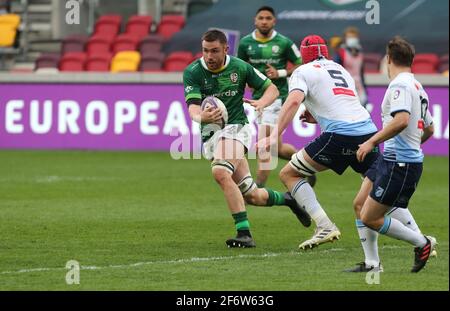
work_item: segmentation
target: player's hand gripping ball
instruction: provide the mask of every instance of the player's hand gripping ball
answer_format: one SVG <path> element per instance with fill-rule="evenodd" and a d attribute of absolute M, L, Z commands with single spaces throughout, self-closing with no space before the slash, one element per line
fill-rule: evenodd
<path fill-rule="evenodd" d="M 212 96 L 207 96 L 203 101 L 201 105 L 201 109 L 204 110 L 211 108 L 211 107 L 216 108 L 220 110 L 222 114 L 222 117 L 220 121 L 214 124 L 218 124 L 223 130 L 228 121 L 228 113 L 226 107 L 222 101 L 216 97 Z"/>

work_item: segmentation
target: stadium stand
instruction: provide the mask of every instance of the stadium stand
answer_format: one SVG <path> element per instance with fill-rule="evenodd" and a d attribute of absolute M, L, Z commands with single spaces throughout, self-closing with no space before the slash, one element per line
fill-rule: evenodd
<path fill-rule="evenodd" d="M 185 20 L 184 16 L 180 15 L 163 15 L 157 29 L 157 33 L 162 36 L 165 40 L 169 40 L 172 36 L 183 28 L 185 24 Z"/>
<path fill-rule="evenodd" d="M 166 55 L 160 52 L 153 52 L 148 54 L 143 54 L 139 69 L 140 71 L 145 72 L 156 72 L 163 71 L 163 67 L 165 56 Z"/>
<path fill-rule="evenodd" d="M 433 74 L 438 72 L 438 69 L 439 59 L 438 55 L 430 53 L 424 53 L 422 54 L 416 54 L 414 58 L 414 61 L 412 67 L 412 72 L 418 74 Z"/>
<path fill-rule="evenodd" d="M 47 54 L 43 54 L 37 58 L 36 62 L 35 63 L 35 69 L 36 71 L 42 69 L 49 68 L 58 69 L 60 58 L 60 54 L 49 53 Z"/>
<path fill-rule="evenodd" d="M 92 72 L 109 72 L 112 58 L 112 54 L 108 53 L 101 53 L 93 55 L 88 55 L 85 65 L 85 71 Z"/>
<path fill-rule="evenodd" d="M 90 38 L 87 43 L 86 48 L 86 52 L 89 54 L 108 53 L 111 51 L 111 47 L 114 39 L 107 35 L 105 36 L 99 35 L 97 34 Z"/>
<path fill-rule="evenodd" d="M 367 73 L 379 73 L 380 71 L 380 64 L 383 57 L 381 54 L 375 53 L 365 53 L 364 56 L 364 72 Z"/>
<path fill-rule="evenodd" d="M 160 52 L 162 48 L 163 44 L 163 38 L 160 36 L 156 34 L 150 34 L 142 39 L 139 44 L 138 48 L 140 52 L 142 55 L 152 53 Z"/>
<path fill-rule="evenodd" d="M 439 65 L 438 69 L 440 73 L 443 73 L 448 72 L 449 68 L 449 54 L 444 54 L 446 55 L 442 55 L 439 60 Z"/>
<path fill-rule="evenodd" d="M 0 16 L 0 47 L 12 47 L 15 42 L 18 28 L 20 24 L 21 20 L 20 16 L 15 14 L 5 14 Z"/>
<path fill-rule="evenodd" d="M 129 34 L 133 34 L 141 39 L 145 37 L 150 33 L 152 24 L 152 17 L 150 16 L 140 16 L 137 15 L 130 17 L 126 25 L 126 30 L 125 32 Z"/>
<path fill-rule="evenodd" d="M 121 29 L 122 17 L 119 15 L 104 15 L 99 18 L 96 23 L 95 26 L 94 34 L 100 34 L 106 36 L 115 37 L 119 33 Z"/>
<path fill-rule="evenodd" d="M 64 54 L 60 61 L 59 66 L 59 70 L 62 71 L 68 71 L 75 72 L 84 71 L 84 66 L 86 61 L 87 55 L 86 53 L 82 52 L 71 52 Z"/>
<path fill-rule="evenodd" d="M 122 51 L 135 51 L 137 48 L 139 41 L 139 37 L 134 34 L 128 33 L 123 33 L 125 34 L 120 34 L 118 35 L 113 43 L 112 48 L 113 54 L 115 54 Z"/>
<path fill-rule="evenodd" d="M 111 72 L 115 73 L 122 72 L 134 72 L 138 71 L 141 57 L 140 53 L 136 51 L 122 51 L 124 52 L 120 52 L 115 55 L 112 61 L 111 68 Z"/>
<path fill-rule="evenodd" d="M 62 43 L 61 54 L 63 55 L 69 52 L 84 52 L 85 50 L 85 46 L 89 39 L 89 37 L 85 35 L 71 35 L 63 39 Z"/>
<path fill-rule="evenodd" d="M 165 60 L 163 66 L 164 70 L 170 72 L 183 71 L 187 65 L 188 65 L 192 62 L 194 58 L 191 52 L 185 51 L 180 51 L 178 52 L 174 52 L 168 55 L 168 56 Z"/>

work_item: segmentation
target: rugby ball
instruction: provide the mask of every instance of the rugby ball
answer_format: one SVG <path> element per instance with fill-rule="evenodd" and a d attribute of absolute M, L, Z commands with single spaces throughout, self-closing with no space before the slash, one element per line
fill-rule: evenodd
<path fill-rule="evenodd" d="M 212 96 L 208 96 L 202 101 L 201 108 L 203 110 L 207 109 L 211 107 L 217 108 L 221 110 L 222 114 L 222 119 L 219 125 L 223 128 L 224 128 L 228 121 L 228 112 L 226 107 L 222 101 L 216 97 Z"/>

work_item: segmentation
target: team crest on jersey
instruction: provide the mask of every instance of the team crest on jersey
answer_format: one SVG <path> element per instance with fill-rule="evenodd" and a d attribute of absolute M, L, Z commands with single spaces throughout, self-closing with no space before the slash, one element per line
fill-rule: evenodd
<path fill-rule="evenodd" d="M 280 51 L 280 47 L 277 45 L 273 45 L 272 48 L 272 53 L 278 53 Z"/>
<path fill-rule="evenodd" d="M 384 189 L 380 187 L 378 187 L 375 192 L 375 196 L 377 197 L 381 197 L 382 193 L 383 195 Z"/>
<path fill-rule="evenodd" d="M 238 80 L 238 75 L 237 73 L 234 73 L 230 74 L 230 80 L 234 83 L 236 83 Z"/>

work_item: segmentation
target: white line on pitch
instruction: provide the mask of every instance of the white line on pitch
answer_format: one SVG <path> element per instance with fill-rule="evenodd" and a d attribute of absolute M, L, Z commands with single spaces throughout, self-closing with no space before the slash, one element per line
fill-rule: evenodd
<path fill-rule="evenodd" d="M 202 257 L 195 257 L 183 259 L 167 260 L 155 261 L 139 262 L 131 264 L 121 265 L 95 266 L 85 266 L 81 265 L 79 270 L 92 270 L 115 269 L 123 269 L 142 266 L 146 265 L 161 264 L 179 264 L 188 263 L 205 262 L 214 261 L 233 260 L 237 259 L 260 258 L 265 258 L 276 257 L 284 255 L 298 255 L 303 254 L 296 251 L 292 251 L 288 252 L 274 253 L 256 254 L 252 254 L 233 256 Z M 9 274 L 15 274 L 28 273 L 39 272 L 54 271 L 67 270 L 66 268 L 58 267 L 52 268 L 44 268 L 24 269 L 13 271 L 6 271 L 0 272 L 0 275 Z M 315 252 L 316 253 L 320 253 L 337 252 L 344 251 L 344 248 L 333 248 Z"/>

